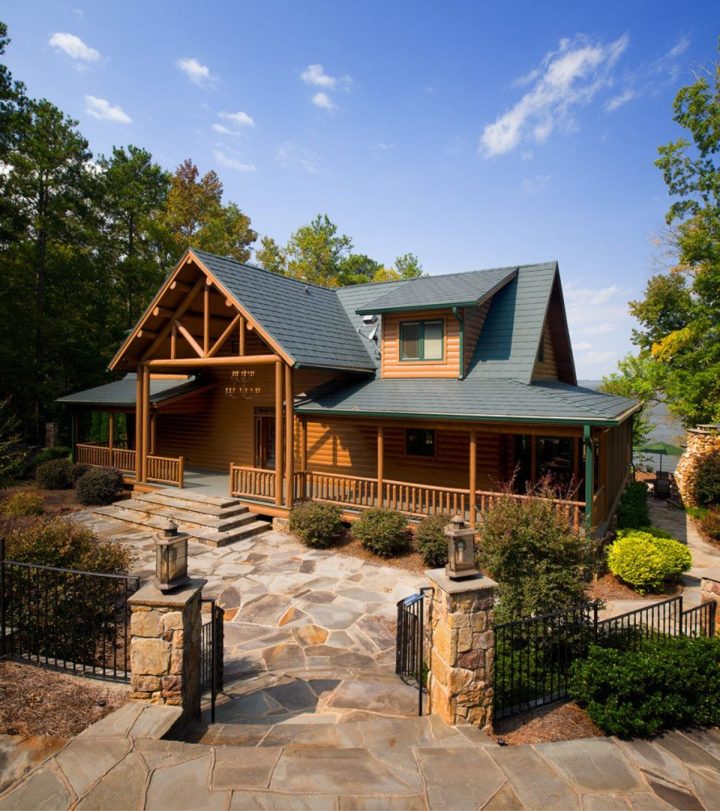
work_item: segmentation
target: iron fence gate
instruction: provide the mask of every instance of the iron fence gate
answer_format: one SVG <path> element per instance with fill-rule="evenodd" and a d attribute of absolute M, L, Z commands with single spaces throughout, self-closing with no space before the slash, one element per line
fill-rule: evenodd
<path fill-rule="evenodd" d="M 624 614 L 603 620 L 598 619 L 598 603 L 589 603 L 570 609 L 495 625 L 494 694 L 494 718 L 498 720 L 566 698 L 572 662 L 587 655 L 590 644 L 608 644 L 628 650 L 638 646 L 645 639 L 666 636 L 714 636 L 716 603 L 708 602 L 684 612 L 682 597 L 673 597 Z"/>
<path fill-rule="evenodd" d="M 396 651 L 396 664 L 395 673 L 405 680 L 418 682 L 418 716 L 423 715 L 423 693 L 425 686 L 427 669 L 424 658 L 424 593 L 432 589 L 422 588 L 420 592 L 397 602 Z"/>
<path fill-rule="evenodd" d="M 82 571 L 5 559 L 5 541 L 0 538 L 0 654 L 31 663 L 110 679 L 129 680 L 130 612 L 126 601 L 139 587 L 139 577 Z"/>
<path fill-rule="evenodd" d="M 201 603 L 209 607 L 209 611 L 203 613 L 203 622 L 201 628 L 201 693 L 209 692 L 211 697 L 211 721 L 215 723 L 215 709 L 217 694 L 222 691 L 224 684 L 224 659 L 223 655 L 224 639 L 224 613 L 222 608 L 216 605 L 215 599 L 203 599 Z"/>

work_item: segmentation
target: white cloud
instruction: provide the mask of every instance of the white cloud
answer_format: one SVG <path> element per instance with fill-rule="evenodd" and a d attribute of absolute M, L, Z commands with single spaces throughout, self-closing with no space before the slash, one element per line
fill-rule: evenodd
<path fill-rule="evenodd" d="M 544 189 L 551 179 L 551 175 L 539 175 L 532 177 L 527 177 L 523 179 L 521 184 L 523 192 L 528 195 L 533 195 L 538 193 Z"/>
<path fill-rule="evenodd" d="M 667 52 L 666 56 L 670 58 L 675 58 L 681 55 L 686 51 L 690 44 L 690 40 L 688 36 L 682 35 L 676 44 Z"/>
<path fill-rule="evenodd" d="M 223 112 L 219 112 L 219 117 L 224 120 L 230 122 L 237 127 L 246 127 L 253 128 L 255 124 L 254 120 L 246 113 L 242 111 L 233 113 Z"/>
<path fill-rule="evenodd" d="M 216 132 L 220 134 L 227 135 L 233 135 L 237 134 L 234 131 L 223 125 L 218 123 L 212 123 L 212 129 Z"/>
<path fill-rule="evenodd" d="M 320 64 L 310 64 L 304 70 L 299 77 L 306 83 L 317 87 L 332 88 L 336 86 L 338 82 L 338 78 L 330 75 L 325 72 L 324 67 Z"/>
<path fill-rule="evenodd" d="M 613 333 L 618 328 L 618 323 L 613 321 L 607 321 L 597 324 L 591 324 L 580 328 L 580 332 L 585 335 L 600 335 Z"/>
<path fill-rule="evenodd" d="M 278 146 L 275 153 L 275 159 L 281 166 L 285 167 L 298 166 L 308 173 L 313 174 L 317 173 L 320 168 L 320 163 L 319 159 L 315 153 L 293 141 L 285 141 Z"/>
<path fill-rule="evenodd" d="M 591 349 L 593 345 L 589 342 L 581 342 L 573 344 L 573 349 L 576 351 L 585 351 Z"/>
<path fill-rule="evenodd" d="M 201 87 L 205 87 L 214 82 L 216 77 L 212 74 L 209 68 L 201 63 L 195 58 L 183 58 L 176 61 L 176 65 L 193 83 Z"/>
<path fill-rule="evenodd" d="M 68 33 L 57 32 L 52 34 L 49 40 L 49 44 L 57 50 L 64 53 L 71 58 L 83 62 L 96 62 L 100 60 L 101 56 L 100 52 L 84 43 L 82 39 L 75 35 Z"/>
<path fill-rule="evenodd" d="M 253 172 L 257 170 L 254 164 L 245 163 L 238 159 L 225 153 L 219 149 L 215 149 L 213 152 L 213 157 L 221 166 L 242 172 Z"/>
<path fill-rule="evenodd" d="M 606 111 L 611 112 L 616 110 L 636 97 L 636 93 L 633 89 L 629 88 L 620 94 L 610 99 L 605 106 Z"/>
<path fill-rule="evenodd" d="M 540 67 L 520 79 L 523 84 L 532 85 L 526 94 L 512 108 L 485 127 L 480 139 L 480 150 L 487 158 L 509 152 L 527 140 L 544 141 L 556 129 L 572 122 L 571 109 L 590 103 L 599 91 L 610 83 L 612 70 L 630 42 L 628 36 L 624 35 L 609 44 L 591 44 L 585 36 L 561 40 L 558 50 L 547 54 Z"/>
<path fill-rule="evenodd" d="M 337 109 L 337 105 L 329 96 L 329 95 L 323 92 L 318 92 L 312 96 L 312 103 L 319 108 L 331 111 Z"/>
<path fill-rule="evenodd" d="M 129 115 L 124 112 L 121 107 L 110 104 L 106 99 L 96 97 L 92 95 L 85 95 L 85 109 L 87 113 L 98 120 L 109 121 L 115 123 L 130 124 L 132 120 Z"/>

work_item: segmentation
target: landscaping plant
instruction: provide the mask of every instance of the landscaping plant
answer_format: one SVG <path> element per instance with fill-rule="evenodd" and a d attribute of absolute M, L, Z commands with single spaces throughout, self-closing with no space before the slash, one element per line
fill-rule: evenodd
<path fill-rule="evenodd" d="M 696 466 L 693 487 L 693 498 L 698 506 L 705 507 L 720 506 L 720 451 L 717 450 L 700 458 Z"/>
<path fill-rule="evenodd" d="M 478 560 L 479 567 L 498 582 L 498 602 L 495 614 L 497 621 L 502 622 L 576 606 L 586 599 L 586 589 L 592 577 L 596 554 L 596 544 L 580 532 L 572 528 L 550 500 L 557 492 L 545 482 L 530 494 L 539 498 L 516 499 L 507 491 L 507 497 L 498 499 L 493 507 L 483 514 L 481 521 Z"/>
<path fill-rule="evenodd" d="M 649 510 L 647 501 L 648 493 L 647 485 L 642 482 L 629 482 L 620 499 L 617 511 L 617 527 L 622 528 L 638 528 L 647 527 L 650 523 Z"/>
<path fill-rule="evenodd" d="M 87 464 L 78 462 L 73 464 L 71 471 L 71 479 L 74 485 L 76 484 L 80 477 L 84 475 L 87 471 L 91 469 L 91 466 Z"/>
<path fill-rule="evenodd" d="M 396 511 L 377 508 L 364 511 L 358 520 L 353 524 L 352 531 L 353 536 L 361 541 L 363 547 L 381 557 L 391 557 L 395 555 L 406 553 L 410 547 L 407 519 L 400 513 Z"/>
<path fill-rule="evenodd" d="M 608 551 L 608 567 L 613 574 L 642 593 L 661 589 L 691 567 L 693 559 L 688 548 L 677 540 L 656 536 L 648 532 L 637 530 L 621 530 Z"/>
<path fill-rule="evenodd" d="M 313 548 L 324 549 L 334 545 L 343 527 L 340 509 L 335 505 L 308 501 L 293 508 L 289 517 L 289 527 L 291 532 L 296 535 L 308 546 Z"/>
<path fill-rule="evenodd" d="M 86 505 L 102 505 L 111 504 L 123 489 L 122 473 L 114 468 L 100 467 L 92 467 L 83 474 L 77 481 L 75 485 L 79 503 Z"/>
<path fill-rule="evenodd" d="M 707 511 L 700 521 L 700 525 L 704 533 L 709 536 L 712 540 L 720 541 L 720 509 L 713 509 Z"/>
<path fill-rule="evenodd" d="M 67 459 L 63 458 L 59 458 L 44 462 L 37 467 L 36 474 L 36 480 L 39 487 L 43 489 L 54 490 L 58 490 L 69 489 L 72 485 L 72 463 Z"/>
<path fill-rule="evenodd" d="M 652 735 L 662 730 L 690 726 L 712 726 L 720 724 L 720 640 L 712 638 L 660 637 L 643 641 L 635 650 L 624 651 L 616 648 L 590 646 L 588 658 L 576 660 L 571 667 L 570 696 L 585 708 L 590 718 L 606 733 L 626 738 Z"/>
<path fill-rule="evenodd" d="M 42 498 L 38 493 L 23 491 L 14 493 L 4 500 L 0 505 L 0 512 L 7 518 L 17 518 L 35 516 L 41 515 L 44 511 Z"/>
<path fill-rule="evenodd" d="M 448 514 L 438 514 L 423 519 L 416 528 L 414 538 L 416 546 L 423 559 L 425 565 L 432 568 L 444 566 L 448 563 L 448 539 L 444 532 L 445 528 L 450 522 L 452 517 Z"/>

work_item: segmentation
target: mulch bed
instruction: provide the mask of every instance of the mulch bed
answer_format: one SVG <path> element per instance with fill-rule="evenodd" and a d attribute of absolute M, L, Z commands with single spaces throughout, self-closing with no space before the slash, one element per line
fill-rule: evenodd
<path fill-rule="evenodd" d="M 585 712 L 574 701 L 562 704 L 555 704 L 547 707 L 539 708 L 523 714 L 497 722 L 494 726 L 495 737 L 506 744 L 511 745 L 539 743 L 571 740 L 590 737 L 602 737 L 603 733 L 590 719 Z"/>
<path fill-rule="evenodd" d="M 361 541 L 352 537 L 349 532 L 346 532 L 337 546 L 332 547 L 332 549 L 351 556 L 363 559 L 364 561 L 403 570 L 409 571 L 415 574 L 423 574 L 428 567 L 424 564 L 422 557 L 418 552 L 414 551 L 401 555 L 385 558 L 379 556 L 363 548 Z"/>
<path fill-rule="evenodd" d="M 0 661 L 0 734 L 29 736 L 34 735 L 48 735 L 64 738 L 70 738 L 126 703 L 129 696 L 129 687 L 52 671 L 44 668 L 10 661 Z"/>
<path fill-rule="evenodd" d="M 0 501 L 18 492 L 32 492 L 42 497 L 43 501 L 43 506 L 46 514 L 53 515 L 65 514 L 75 512 L 85 508 L 77 502 L 75 489 L 61 490 L 45 490 L 37 488 L 33 482 L 28 482 L 5 489 L 0 490 Z"/>

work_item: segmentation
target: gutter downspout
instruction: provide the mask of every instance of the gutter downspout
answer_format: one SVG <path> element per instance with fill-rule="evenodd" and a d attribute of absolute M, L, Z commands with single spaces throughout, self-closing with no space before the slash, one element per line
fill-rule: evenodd
<path fill-rule="evenodd" d="M 464 377 L 464 319 L 460 314 L 457 306 L 452 306 L 452 312 L 458 321 L 459 325 L 459 370 L 458 379 L 463 381 Z"/>
<path fill-rule="evenodd" d="M 583 424 L 583 437 L 585 452 L 585 528 L 588 533 L 593 527 L 593 518 L 592 513 L 594 489 L 594 448 L 591 435 L 591 426 L 588 424 Z"/>

